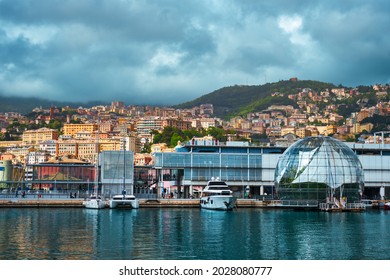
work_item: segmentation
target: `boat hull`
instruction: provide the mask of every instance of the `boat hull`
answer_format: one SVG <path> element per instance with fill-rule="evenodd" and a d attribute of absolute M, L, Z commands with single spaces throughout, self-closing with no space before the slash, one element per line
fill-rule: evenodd
<path fill-rule="evenodd" d="M 101 209 L 105 208 L 105 202 L 103 200 L 99 199 L 91 199 L 83 202 L 85 208 L 90 209 Z"/>
<path fill-rule="evenodd" d="M 139 200 L 134 197 L 129 198 L 121 196 L 114 196 L 109 202 L 109 208 L 113 208 L 111 209 L 118 208 L 127 208 L 138 209 L 139 207 Z"/>
<path fill-rule="evenodd" d="M 235 206 L 236 202 L 236 198 L 232 196 L 215 195 L 215 196 L 202 197 L 200 200 L 200 205 L 202 209 L 219 210 L 226 211 L 233 210 Z"/>

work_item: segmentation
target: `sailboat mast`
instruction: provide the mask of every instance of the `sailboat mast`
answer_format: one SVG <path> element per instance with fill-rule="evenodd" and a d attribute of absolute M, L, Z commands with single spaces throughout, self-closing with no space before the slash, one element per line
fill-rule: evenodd
<path fill-rule="evenodd" d="M 125 184 L 126 174 L 126 167 L 125 152 L 126 150 L 125 145 L 126 141 L 124 136 L 123 141 L 123 166 L 124 164 L 123 173 L 123 189 L 125 193 L 126 189 Z"/>
<path fill-rule="evenodd" d="M 95 169 L 95 178 L 94 189 L 94 193 L 96 190 L 96 195 L 98 195 L 98 190 L 99 170 L 98 172 L 99 168 L 99 120 L 98 118 L 97 123 L 98 125 L 96 133 L 96 152 Z"/>

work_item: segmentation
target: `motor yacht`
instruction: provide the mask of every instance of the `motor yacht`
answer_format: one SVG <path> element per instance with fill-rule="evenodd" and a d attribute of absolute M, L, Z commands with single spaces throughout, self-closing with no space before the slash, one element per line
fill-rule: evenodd
<path fill-rule="evenodd" d="M 217 177 L 216 179 L 212 178 L 208 183 L 201 193 L 200 204 L 201 208 L 205 209 L 220 210 L 231 210 L 235 207 L 236 199 L 233 195 L 233 193 L 225 182 L 221 181 Z"/>

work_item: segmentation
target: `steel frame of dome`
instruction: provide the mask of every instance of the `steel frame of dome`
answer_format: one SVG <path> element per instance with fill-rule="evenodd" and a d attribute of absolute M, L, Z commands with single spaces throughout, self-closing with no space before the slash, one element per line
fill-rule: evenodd
<path fill-rule="evenodd" d="M 275 172 L 275 181 L 276 193 L 279 198 L 283 200 L 315 200 L 320 201 L 330 198 L 336 197 L 344 200 L 355 201 L 360 200 L 364 185 L 364 175 L 362 165 L 357 156 L 349 147 L 339 140 L 325 136 L 318 136 L 314 137 L 307 137 L 296 142 L 287 149 L 279 160 Z"/>

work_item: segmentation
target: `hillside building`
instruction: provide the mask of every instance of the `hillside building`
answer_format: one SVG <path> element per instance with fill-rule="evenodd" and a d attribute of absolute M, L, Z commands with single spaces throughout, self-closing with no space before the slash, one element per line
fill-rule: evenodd
<path fill-rule="evenodd" d="M 40 129 L 24 131 L 22 137 L 22 142 L 26 144 L 38 144 L 45 141 L 50 140 L 57 140 L 59 135 L 58 131 L 53 129 L 45 128 L 40 128 Z"/>

